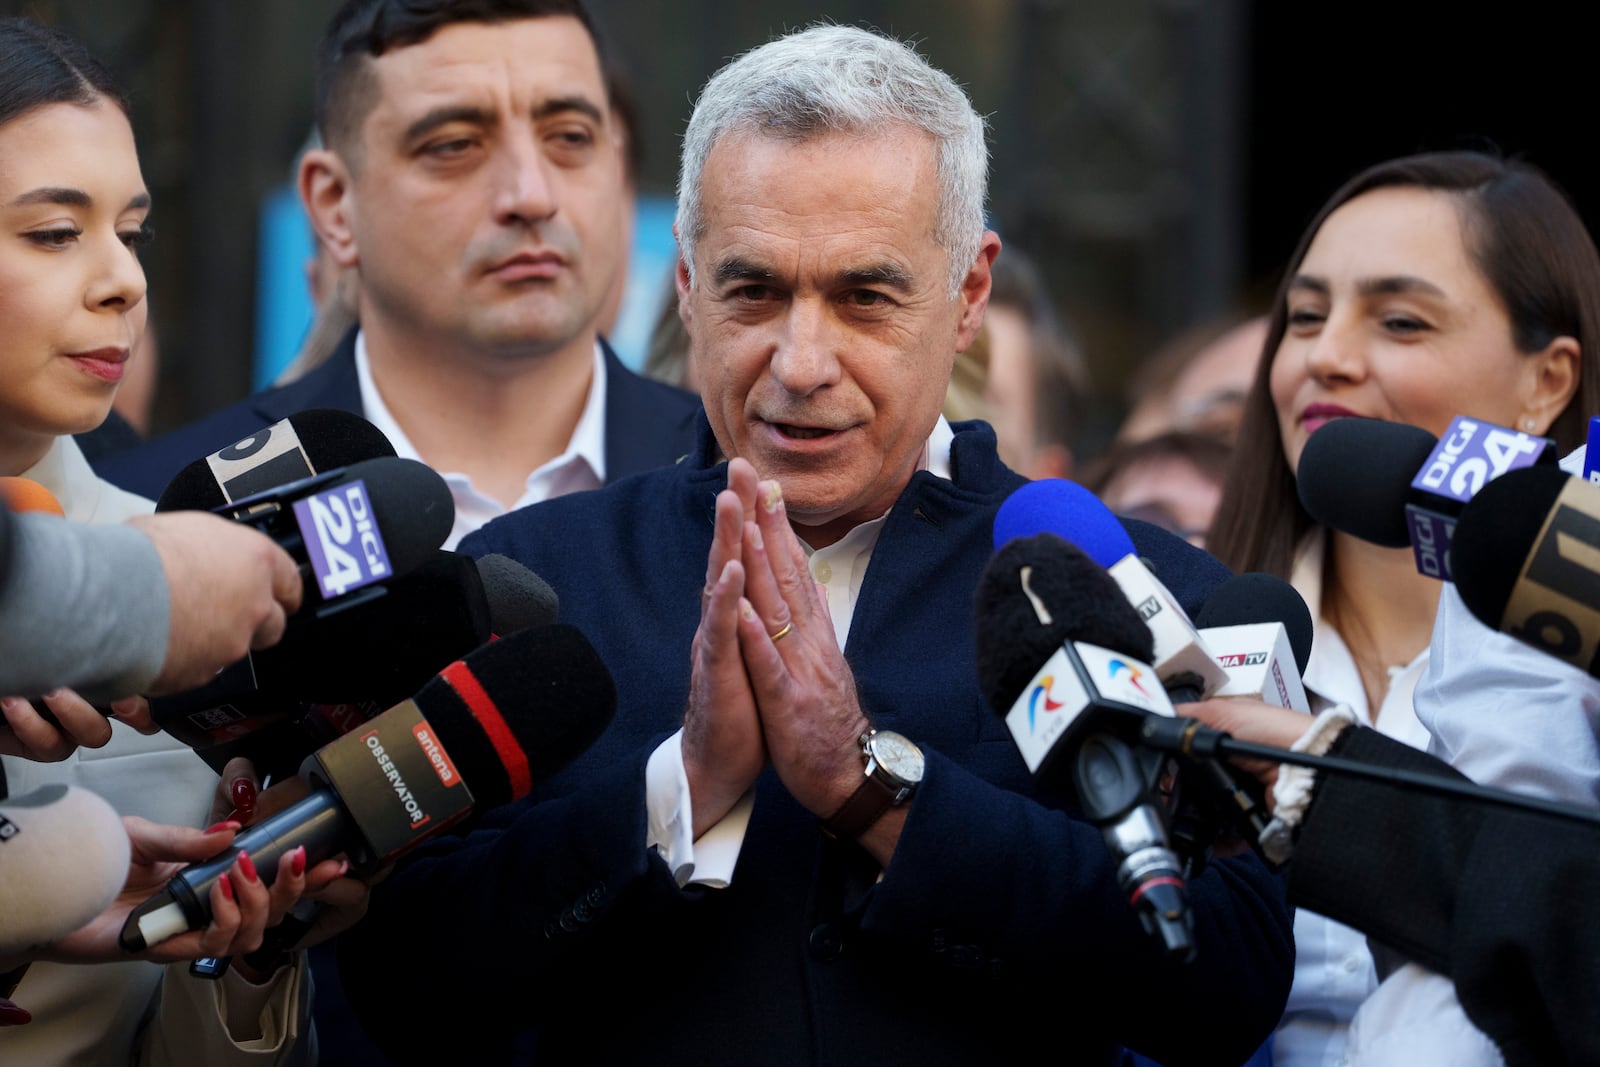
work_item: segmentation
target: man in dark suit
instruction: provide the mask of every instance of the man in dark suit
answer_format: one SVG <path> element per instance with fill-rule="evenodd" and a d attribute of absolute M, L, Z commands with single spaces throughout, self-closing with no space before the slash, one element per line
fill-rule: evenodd
<path fill-rule="evenodd" d="M 320 239 L 338 263 L 357 272 L 360 323 L 325 364 L 294 383 L 264 392 L 151 444 L 105 461 L 99 471 L 120 485 L 154 497 L 184 465 L 299 410 L 329 406 L 363 414 L 390 437 L 400 455 L 421 459 L 444 474 L 458 505 L 455 539 L 511 509 L 675 460 L 690 449 L 695 397 L 629 373 L 599 337 L 596 326 L 622 257 L 623 137 L 612 116 L 597 42 L 578 0 L 400 3 L 390 0 L 352 0 L 333 18 L 320 56 L 317 105 L 323 148 L 305 153 L 299 177 L 301 196 Z"/>
<path fill-rule="evenodd" d="M 1178 1065 L 1241 1063 L 1271 1029 L 1288 991 L 1292 954 L 1289 916 L 1276 880 L 1255 856 L 1219 860 L 1190 884 L 1199 958 L 1186 964 L 1166 956 L 1129 909 L 1099 830 L 1039 797 L 1016 747 L 978 692 L 972 637 L 973 599 L 999 505 L 1023 480 L 998 461 L 994 433 L 980 421 L 950 425 L 939 415 L 954 358 L 980 330 L 999 238 L 982 227 L 986 160 L 982 121 L 957 85 L 901 43 L 855 28 L 822 26 L 777 40 L 737 60 L 708 83 L 686 133 L 679 205 L 677 291 L 705 402 L 696 450 L 681 464 L 515 513 L 470 537 L 464 552 L 503 552 L 532 566 L 557 588 L 564 618 L 588 634 L 617 681 L 618 712 L 601 740 L 527 802 L 489 816 L 478 832 L 429 845 L 381 885 L 342 957 L 348 991 L 369 1029 L 410 1060 L 433 1062 L 469 1046 L 478 1062 L 747 1064 L 1012 1062 L 1033 1058 L 1044 1035 L 1073 1063 L 1112 1063 L 1120 1042 Z M 1140 551 L 1192 611 L 1227 573 L 1213 558 L 1146 524 L 1129 524 Z M 414 1025 L 419 1001 L 450 1026 Z"/>

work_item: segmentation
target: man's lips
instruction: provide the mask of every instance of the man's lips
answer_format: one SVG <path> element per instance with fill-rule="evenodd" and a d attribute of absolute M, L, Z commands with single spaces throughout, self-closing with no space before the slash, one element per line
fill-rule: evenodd
<path fill-rule="evenodd" d="M 489 274 L 501 280 L 510 281 L 539 278 L 552 278 L 559 274 L 566 266 L 564 257 L 554 252 L 538 252 L 536 253 L 522 253 L 499 262 L 490 268 Z"/>
<path fill-rule="evenodd" d="M 86 352 L 70 354 L 67 358 L 71 359 L 85 372 L 104 381 L 115 383 L 122 379 L 129 352 L 126 348 L 109 347 Z"/>

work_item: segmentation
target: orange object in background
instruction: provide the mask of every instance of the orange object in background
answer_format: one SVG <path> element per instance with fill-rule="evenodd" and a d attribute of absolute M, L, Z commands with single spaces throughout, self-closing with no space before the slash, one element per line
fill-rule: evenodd
<path fill-rule="evenodd" d="M 64 517 L 64 510 L 52 493 L 42 485 L 30 479 L 17 476 L 0 476 L 0 499 L 10 510 L 18 512 L 44 512 Z"/>

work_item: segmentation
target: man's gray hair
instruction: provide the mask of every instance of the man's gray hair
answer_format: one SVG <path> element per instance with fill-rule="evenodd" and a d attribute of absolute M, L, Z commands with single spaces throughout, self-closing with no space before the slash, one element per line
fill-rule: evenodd
<path fill-rule="evenodd" d="M 729 133 L 750 131 L 800 140 L 830 131 L 867 132 L 896 123 L 931 134 L 937 146 L 938 216 L 934 237 L 950 254 L 950 295 L 953 300 L 978 253 L 984 227 L 987 162 L 984 121 L 955 80 L 932 66 L 905 43 L 854 26 L 818 25 L 757 47 L 720 69 L 704 87 L 685 133 L 678 189 L 677 228 L 683 256 L 694 284 L 694 245 L 705 229 L 700 202 L 700 184 L 705 161 L 716 143 Z"/>

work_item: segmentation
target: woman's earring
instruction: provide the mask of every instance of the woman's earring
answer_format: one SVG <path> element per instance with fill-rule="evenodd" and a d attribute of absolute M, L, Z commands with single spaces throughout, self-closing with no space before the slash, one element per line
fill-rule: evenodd
<path fill-rule="evenodd" d="M 1530 432 L 1534 432 L 1536 425 L 1536 420 L 1531 417 L 1525 417 L 1522 421 L 1522 426 L 1525 431 Z"/>

